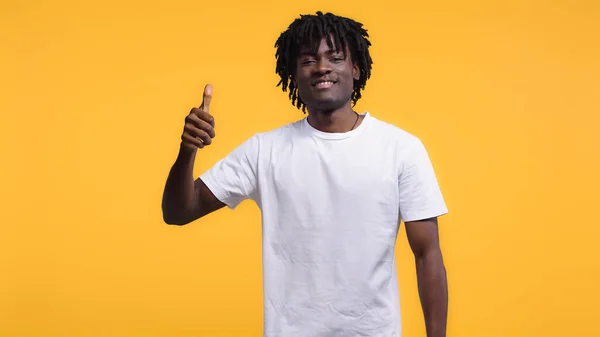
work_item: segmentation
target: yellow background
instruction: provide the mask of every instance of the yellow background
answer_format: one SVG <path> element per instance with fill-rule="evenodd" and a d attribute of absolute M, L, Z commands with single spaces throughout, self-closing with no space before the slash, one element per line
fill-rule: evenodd
<path fill-rule="evenodd" d="M 357 110 L 366 110 L 419 136 L 428 147 L 451 213 L 441 220 L 441 238 L 447 264 L 450 292 L 449 333 L 450 337 L 600 336 L 600 274 L 599 241 L 600 141 L 600 3 L 596 1 L 406 1 L 385 5 L 383 1 L 305 2 L 275 1 L 4 1 L 0 8 L 1 151 L 0 310 L 0 336 L 88 337 L 105 336 L 261 336 L 262 326 L 260 219 L 256 206 L 248 201 L 234 211 L 223 210 L 186 227 L 171 227 L 162 223 L 160 205 L 163 184 L 177 151 L 184 118 L 191 107 L 200 103 L 204 84 L 214 84 L 212 111 L 218 123 L 214 145 L 200 153 L 196 168 L 198 175 L 255 132 L 266 131 L 302 117 L 276 85 L 273 44 L 278 35 L 299 14 L 324 10 L 361 20 L 372 35 L 373 74 Z M 405 337 L 426 336 L 417 295 L 414 263 L 402 230 L 397 247 Z"/>

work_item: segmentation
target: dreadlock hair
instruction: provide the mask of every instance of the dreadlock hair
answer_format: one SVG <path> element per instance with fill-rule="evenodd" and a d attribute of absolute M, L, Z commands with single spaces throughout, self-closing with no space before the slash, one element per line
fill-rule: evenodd
<path fill-rule="evenodd" d="M 346 52 L 346 46 L 349 46 L 351 62 L 358 62 L 360 78 L 354 81 L 354 88 L 351 98 L 353 107 L 362 96 L 361 91 L 365 88 L 366 82 L 370 77 L 373 62 L 368 49 L 371 44 L 368 39 L 369 35 L 361 23 L 354 20 L 329 13 L 324 14 L 320 10 L 314 15 L 302 15 L 291 23 L 286 31 L 282 32 L 275 44 L 276 52 L 276 73 L 282 78 L 276 86 L 281 86 L 285 93 L 289 86 L 289 98 L 294 106 L 306 113 L 306 106 L 299 96 L 297 87 L 293 80 L 297 65 L 297 59 L 303 46 L 309 47 L 312 52 L 317 52 L 322 38 L 326 37 L 329 48 Z"/>

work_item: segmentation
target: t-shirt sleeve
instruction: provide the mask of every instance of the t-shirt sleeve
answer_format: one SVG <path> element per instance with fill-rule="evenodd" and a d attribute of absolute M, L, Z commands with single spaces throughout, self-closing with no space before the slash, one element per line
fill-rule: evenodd
<path fill-rule="evenodd" d="M 216 197 L 219 200 L 232 209 L 236 207 L 243 201 L 247 199 L 254 199 L 258 184 L 257 174 L 259 151 L 258 135 L 255 135 L 240 145 L 199 177 Z"/>
<path fill-rule="evenodd" d="M 415 138 L 402 155 L 402 166 L 399 180 L 400 212 L 402 220 L 406 222 L 426 219 L 443 215 L 449 213 L 443 197 L 428 153 L 424 145 L 419 139 Z"/>

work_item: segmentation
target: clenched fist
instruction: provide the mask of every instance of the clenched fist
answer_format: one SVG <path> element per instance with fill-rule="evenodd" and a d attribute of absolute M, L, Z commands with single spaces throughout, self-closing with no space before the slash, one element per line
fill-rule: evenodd
<path fill-rule="evenodd" d="M 199 148 L 202 148 L 211 144 L 212 140 L 215 136 L 214 125 L 215 127 L 214 118 L 209 113 L 209 107 L 212 96 L 212 86 L 209 84 L 205 86 L 202 104 L 197 108 L 193 108 L 185 119 L 184 131 L 182 135 L 182 145 L 186 150 L 195 151 Z"/>

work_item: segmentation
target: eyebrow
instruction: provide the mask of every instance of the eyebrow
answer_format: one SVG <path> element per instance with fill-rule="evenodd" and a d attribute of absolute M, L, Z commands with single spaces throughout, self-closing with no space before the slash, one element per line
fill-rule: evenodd
<path fill-rule="evenodd" d="M 315 53 L 309 50 L 302 50 L 299 55 L 300 56 L 313 56 L 317 53 Z M 325 51 L 326 54 L 330 54 L 341 53 L 345 55 L 345 53 L 344 51 L 340 49 L 340 50 L 333 49 L 329 49 Z"/>

